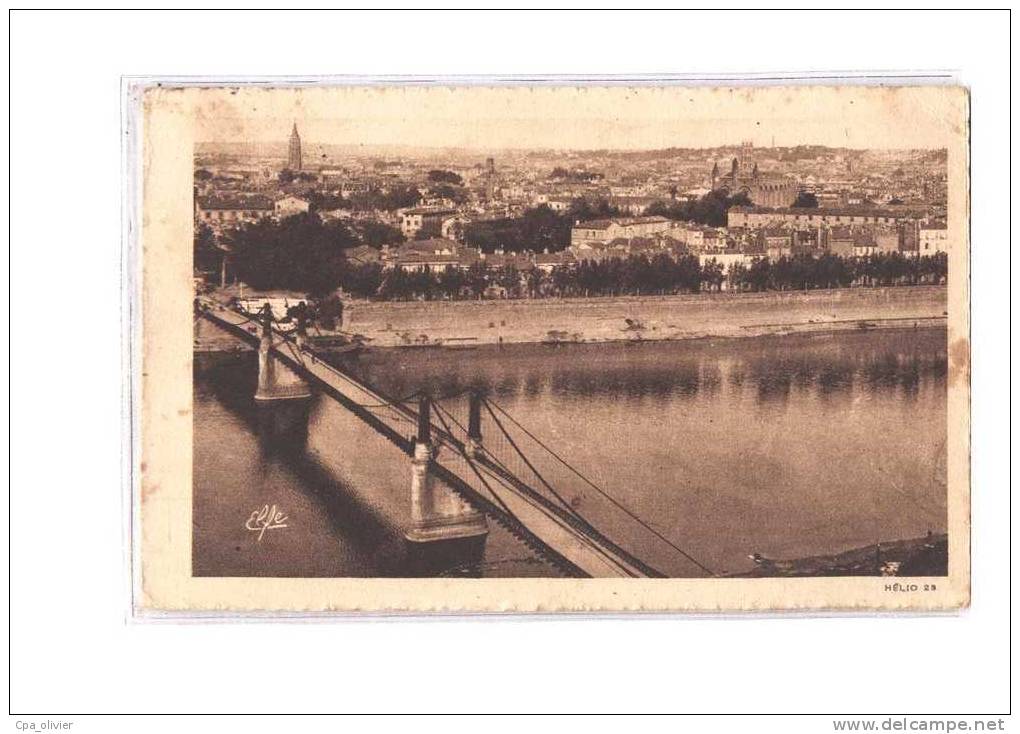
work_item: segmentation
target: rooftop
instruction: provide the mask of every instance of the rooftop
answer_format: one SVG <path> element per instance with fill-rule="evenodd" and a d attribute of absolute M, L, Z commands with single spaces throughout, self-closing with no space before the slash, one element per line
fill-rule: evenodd
<path fill-rule="evenodd" d="M 447 251 L 451 253 L 456 253 L 460 247 L 458 243 L 452 240 L 444 238 L 431 238 L 423 240 L 413 240 L 400 244 L 398 249 L 402 252 L 434 253 Z"/>
<path fill-rule="evenodd" d="M 579 222 L 575 227 L 583 229 L 607 229 L 614 224 L 617 226 L 633 226 L 641 224 L 660 223 L 665 223 L 670 221 L 665 217 L 657 215 L 656 216 L 638 217 L 621 217 L 601 219 Z"/>
<path fill-rule="evenodd" d="M 404 211 L 403 213 L 409 215 L 423 215 L 441 216 L 451 214 L 455 214 L 457 210 L 450 208 L 424 207 L 415 207 Z"/>
<path fill-rule="evenodd" d="M 244 195 L 215 194 L 198 198 L 198 206 L 204 210 L 274 210 L 274 202 L 270 197 L 258 194 Z"/>

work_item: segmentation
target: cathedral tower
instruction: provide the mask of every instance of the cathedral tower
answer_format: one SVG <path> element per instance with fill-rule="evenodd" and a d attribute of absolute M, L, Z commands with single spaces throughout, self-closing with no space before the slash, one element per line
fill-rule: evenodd
<path fill-rule="evenodd" d="M 754 157 L 753 148 L 753 142 L 749 140 L 744 140 L 741 144 L 739 159 L 741 170 L 747 170 L 753 162 Z"/>

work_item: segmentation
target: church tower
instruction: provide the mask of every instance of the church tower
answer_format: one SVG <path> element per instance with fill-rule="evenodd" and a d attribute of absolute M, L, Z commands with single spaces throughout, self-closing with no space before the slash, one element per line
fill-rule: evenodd
<path fill-rule="evenodd" d="M 715 191 L 718 187 L 718 183 L 719 169 L 718 162 L 715 162 L 712 169 L 711 176 L 711 190 Z"/>
<path fill-rule="evenodd" d="M 753 142 L 749 140 L 744 140 L 741 144 L 739 157 L 740 165 L 742 170 L 747 170 L 750 166 L 754 159 L 753 146 Z"/>
<path fill-rule="evenodd" d="M 298 172 L 302 170 L 301 140 L 295 122 L 289 139 L 288 160 L 288 169 L 294 172 Z"/>

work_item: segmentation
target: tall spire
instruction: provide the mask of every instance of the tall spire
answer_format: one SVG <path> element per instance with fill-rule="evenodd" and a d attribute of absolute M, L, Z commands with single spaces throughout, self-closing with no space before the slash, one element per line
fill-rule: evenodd
<path fill-rule="evenodd" d="M 290 136 L 288 152 L 288 167 L 291 171 L 298 172 L 302 170 L 302 163 L 301 142 L 295 121 L 292 128 L 292 132 Z"/>

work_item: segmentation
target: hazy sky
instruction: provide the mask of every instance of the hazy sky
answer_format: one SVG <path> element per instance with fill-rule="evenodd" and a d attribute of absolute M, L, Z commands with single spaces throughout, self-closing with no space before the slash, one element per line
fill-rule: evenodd
<path fill-rule="evenodd" d="M 961 89 L 942 87 L 685 88 L 675 87 L 368 87 L 287 89 L 189 90 L 196 93 L 196 142 L 276 142 L 286 140 L 295 121 L 306 144 L 366 145 L 400 145 L 473 148 L 644 149 L 730 145 L 749 138 L 756 146 L 779 145 L 816 144 L 862 148 L 939 148 L 965 129 L 966 99 Z"/>

